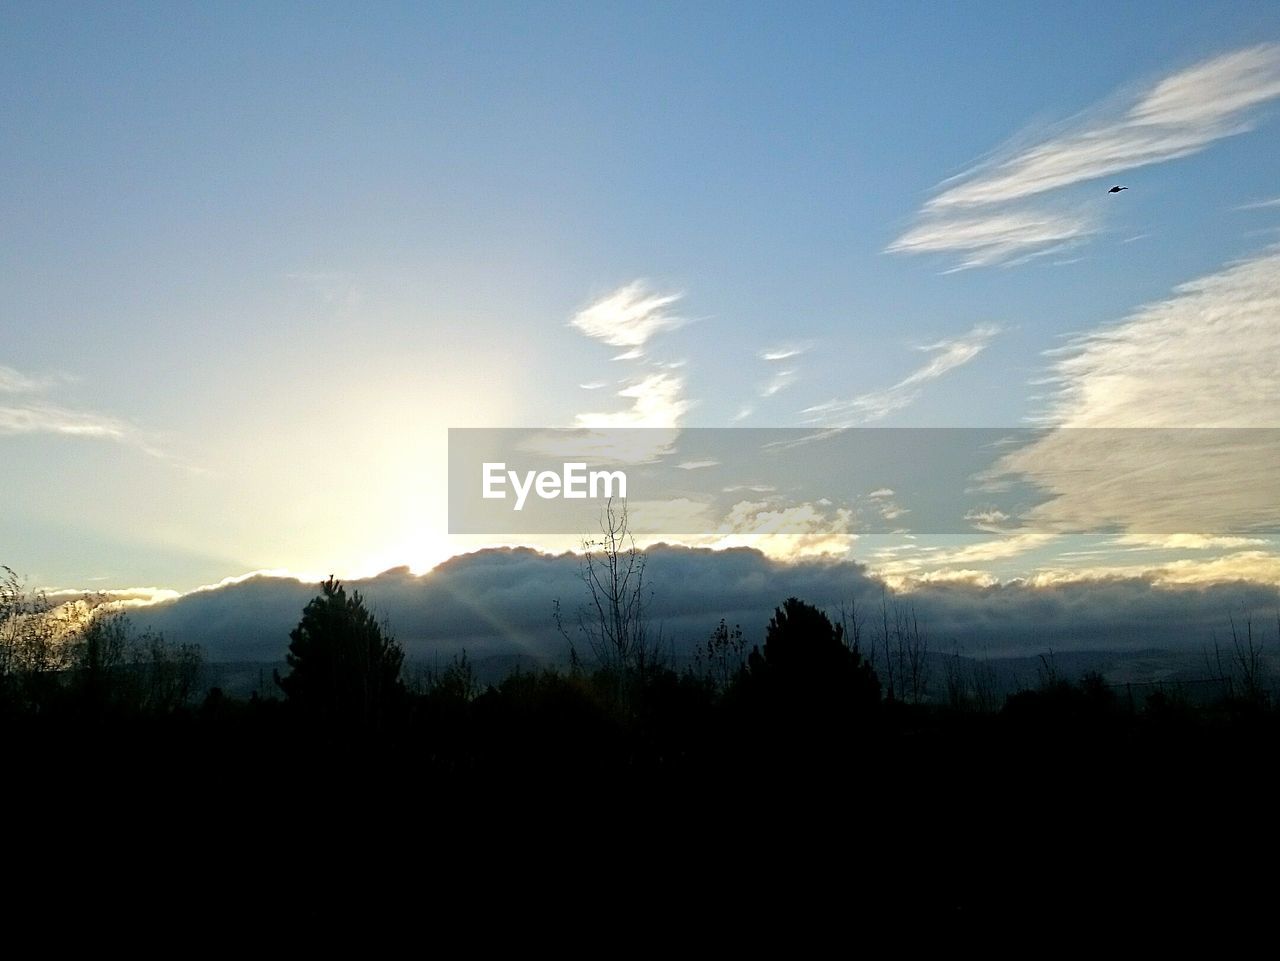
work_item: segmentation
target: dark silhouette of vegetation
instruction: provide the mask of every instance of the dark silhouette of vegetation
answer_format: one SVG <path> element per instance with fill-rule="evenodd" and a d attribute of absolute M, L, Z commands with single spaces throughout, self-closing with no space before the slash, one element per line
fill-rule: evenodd
<path fill-rule="evenodd" d="M 721 618 L 681 670 L 659 655 L 647 617 L 643 556 L 632 544 L 624 510 L 607 510 L 602 541 L 583 557 L 588 601 L 581 608 L 578 637 L 594 655 L 592 666 L 574 657 L 566 669 L 518 670 L 500 682 L 482 683 L 466 653 L 403 683 L 404 650 L 357 593 L 330 577 L 306 606 L 289 637 L 286 676 L 276 676 L 283 703 L 257 693 L 246 702 L 211 689 L 193 715 L 194 702 L 207 687 L 200 650 L 132 629 L 128 615 L 102 596 L 57 601 L 27 589 L 12 569 L 0 568 L 0 718 L 193 718 L 209 724 L 287 722 L 326 731 L 380 731 L 434 745 L 428 756 L 515 761 L 507 739 L 521 743 L 535 757 L 550 753 L 587 765 L 697 764 L 716 756 L 745 762 L 762 744 L 805 738 L 833 751 L 852 738 L 890 745 L 907 732 L 1003 732 L 1010 736 L 1072 738 L 1180 736 L 1277 723 L 1270 690 L 1270 653 L 1250 616 L 1228 617 L 1229 641 L 1205 655 L 1210 677 L 1194 681 L 1114 687 L 1095 671 L 1071 679 L 1051 650 L 1040 657 L 1035 686 L 1011 690 L 991 662 L 952 652 L 944 658 L 930 654 L 926 627 L 909 604 L 882 596 L 878 611 L 847 604 L 837 619 L 793 596 L 776 609 L 760 646 L 748 649 L 743 629 Z M 928 682 L 932 663 L 946 680 L 936 692 Z M 539 731 L 562 742 L 554 749 L 533 733 Z"/>
<path fill-rule="evenodd" d="M 978 659 L 962 656 L 957 646 L 953 648 L 952 653 L 947 657 L 944 666 L 944 678 L 947 707 L 954 712 L 992 713 L 999 709 L 1002 701 L 998 691 L 998 682 L 995 670 L 986 658 Z"/>
<path fill-rule="evenodd" d="M 1221 685 L 1224 697 L 1237 710 L 1260 710 L 1270 705 L 1270 693 L 1266 686 L 1265 646 L 1259 634 L 1255 634 L 1252 616 L 1246 612 L 1243 617 L 1243 625 L 1238 625 L 1234 615 L 1229 615 L 1230 646 L 1224 649 L 1215 632 L 1212 638 L 1212 651 L 1205 651 L 1205 663 L 1211 677 Z M 1280 613 L 1277 613 L 1277 640 L 1280 641 Z"/>
<path fill-rule="evenodd" d="M 896 600 L 890 602 L 887 590 L 882 588 L 880 606 L 872 626 L 872 641 L 866 656 L 871 668 L 883 677 L 886 700 L 918 704 L 926 700 L 929 692 L 930 668 L 928 635 L 913 605 Z M 856 604 L 852 604 L 846 618 L 854 629 L 854 639 L 859 648 L 863 629 L 863 616 Z"/>
<path fill-rule="evenodd" d="M 880 702 L 880 680 L 857 646 L 845 645 L 843 625 L 833 625 L 829 618 L 814 606 L 792 597 L 777 609 L 767 628 L 763 650 L 754 649 L 749 657 L 744 683 L 757 695 L 776 701 L 794 717 L 833 705 L 863 710 Z"/>
<path fill-rule="evenodd" d="M 705 643 L 694 652 L 694 673 L 717 693 L 725 692 L 744 669 L 746 664 L 747 650 L 741 627 L 736 625 L 731 630 L 722 618 Z"/>
<path fill-rule="evenodd" d="M 306 605 L 298 626 L 291 632 L 287 658 L 291 673 L 276 680 L 291 705 L 330 728 L 379 728 L 400 705 L 405 690 L 400 677 L 405 653 L 365 605 L 358 590 L 348 595 L 342 584 L 332 577 L 320 585 L 321 594 Z"/>
<path fill-rule="evenodd" d="M 127 614 L 108 609 L 94 615 L 66 645 L 71 691 L 83 710 L 95 713 L 108 711 L 152 715 L 171 714 L 185 707 L 196 693 L 199 686 L 202 656 L 197 646 L 167 643 L 163 636 L 149 632 L 137 636 L 132 632 Z"/>
<path fill-rule="evenodd" d="M 153 817 L 160 797 L 177 812 L 168 837 L 182 837 L 181 817 L 202 802 L 218 819 L 239 808 L 258 820 L 241 835 L 253 838 L 265 811 L 283 811 L 323 858 L 341 825 L 381 826 L 390 806 L 456 804 L 467 812 L 497 807 L 478 834 L 456 830 L 453 818 L 431 820 L 427 831 L 467 846 L 492 835 L 512 851 L 558 817 L 569 826 L 555 838 L 582 837 L 629 865 L 651 848 L 641 839 L 662 827 L 661 856 L 684 850 L 701 860 L 768 857 L 767 850 L 807 851 L 874 882 L 853 904 L 955 919 L 984 905 L 1025 904 L 1044 912 L 1047 888 L 1024 883 L 1037 857 L 1051 878 L 1065 857 L 1096 865 L 1113 846 L 1131 867 L 1135 839 L 1175 837 L 1174 829 L 1141 831 L 1161 811 L 1184 830 L 1222 796 L 1232 797 L 1236 814 L 1270 791 L 1266 759 L 1280 741 L 1280 716 L 1269 696 L 1268 654 L 1255 624 L 1236 617 L 1230 642 L 1217 648 L 1216 678 L 1147 686 L 1109 684 L 1097 671 L 1072 677 L 1069 657 L 1045 653 L 1035 677 L 1013 690 L 991 661 L 928 654 L 928 632 L 907 603 L 885 597 L 873 614 L 849 605 L 836 618 L 793 596 L 774 610 L 760 645 L 749 650 L 743 629 L 720 619 L 682 668 L 630 645 L 588 649 L 595 663 L 517 670 L 488 684 L 465 653 L 401 682 L 405 652 L 357 594 L 330 578 L 305 606 L 288 642 L 289 674 L 277 680 L 284 697 L 237 697 L 205 684 L 199 651 L 132 628 L 126 614 L 101 597 L 54 603 L 5 571 L 0 588 L 0 760 L 30 818 L 36 789 L 56 784 L 61 795 L 94 800 L 78 816 L 135 787 L 151 804 L 133 804 Z M 635 620 L 611 635 L 598 616 L 633 610 L 603 568 L 595 638 L 638 637 Z M 598 553 L 633 593 L 643 580 L 628 580 L 628 550 Z M 992 851 L 1020 850 L 1025 839 L 1036 843 L 1020 865 Z M 1167 874 L 1176 890 L 1187 888 L 1181 867 Z M 274 808 L 261 803 L 274 791 L 287 797 Z M 947 683 L 928 684 L 931 662 Z"/>
<path fill-rule="evenodd" d="M 579 573 L 586 591 L 586 600 L 575 609 L 574 624 L 577 639 L 585 642 L 601 680 L 609 684 L 616 707 L 625 713 L 634 710 L 640 693 L 652 675 L 663 672 L 661 635 L 652 633 L 647 611 L 652 594 L 645 582 L 647 557 L 636 545 L 630 528 L 626 505 L 616 506 L 611 498 L 600 514 L 600 536 L 583 540 Z M 566 627 L 558 598 L 552 612 L 559 632 L 568 640 L 571 665 L 578 670 L 582 663 L 575 638 Z"/>
<path fill-rule="evenodd" d="M 581 838 L 629 869 L 651 852 L 703 861 L 759 863 L 772 852 L 808 851 L 844 873 L 867 877 L 872 890 L 844 899 L 855 907 L 954 918 L 984 905 L 1026 904 L 1043 913 L 1046 888 L 1024 883 L 1038 858 L 1050 877 L 1066 862 L 1099 865 L 1113 851 L 1130 879 L 1136 842 L 1178 834 L 1148 827 L 1159 811 L 1185 831 L 1225 796 L 1237 816 L 1270 795 L 1268 758 L 1280 741 L 1280 715 L 1268 697 L 1268 655 L 1255 625 L 1236 617 L 1234 641 L 1220 648 L 1230 685 L 1211 680 L 1150 686 L 1112 684 L 1099 672 L 1071 674 L 1072 657 L 1045 655 L 1037 678 L 1020 681 L 958 651 L 931 659 L 947 685 L 927 685 L 926 626 L 901 602 L 890 599 L 870 616 L 848 606 L 836 617 L 793 596 L 778 606 L 767 625 L 715 623 L 685 665 L 647 658 L 619 673 L 614 662 L 520 669 L 491 681 L 462 653 L 401 681 L 405 652 L 357 594 L 330 578 L 306 605 L 286 641 L 290 672 L 279 680 L 283 696 L 240 697 L 207 685 L 198 651 L 131 628 L 126 613 L 97 598 L 54 604 L 8 575 L 0 594 L 0 765 L 26 813 L 10 817 L 12 836 L 41 808 L 32 799 L 42 787 L 85 801 L 73 825 L 115 828 L 97 815 L 105 799 L 128 797 L 138 812 L 175 811 L 167 837 L 180 838 L 195 805 L 206 805 L 205 824 L 242 810 L 241 842 L 274 822 L 323 860 L 348 828 L 359 844 L 399 850 L 377 831 L 412 835 L 416 828 L 388 822 L 388 814 L 420 807 L 429 815 L 419 833 L 468 847 L 493 837 L 514 854 L 544 831 L 564 845 Z M 1188 883 L 1183 849 L 1169 882 L 1181 891 Z M 869 655 L 895 674 L 893 699 Z M 748 651 L 745 632 L 762 629 L 762 642 Z M 476 811 L 489 812 L 482 825 L 459 826 Z M 918 628 L 922 664 L 911 667 Z M 442 804 L 467 814 L 438 816 Z"/>
<path fill-rule="evenodd" d="M 148 632 L 136 634 L 126 613 L 113 607 L 106 597 L 91 595 L 55 604 L 42 592 L 28 592 L 14 571 L 0 567 L 0 708 L 9 713 L 91 716 L 165 716 L 185 709 L 200 688 L 202 654 L 195 645 L 171 644 L 161 635 Z"/>
<path fill-rule="evenodd" d="M 727 705 L 749 733 L 751 744 L 771 757 L 803 757 L 828 756 L 853 734 L 855 719 L 867 720 L 880 704 L 880 681 L 856 645 L 846 645 L 843 625 L 833 625 L 828 616 L 813 606 L 793 597 L 777 609 L 767 628 L 763 649 L 753 648 L 744 671 L 740 673 L 727 695 Z"/>

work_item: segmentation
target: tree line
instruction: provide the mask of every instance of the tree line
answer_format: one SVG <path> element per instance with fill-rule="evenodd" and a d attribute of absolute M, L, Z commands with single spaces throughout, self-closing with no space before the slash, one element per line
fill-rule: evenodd
<path fill-rule="evenodd" d="M 721 620 L 680 668 L 650 620 L 644 556 L 627 534 L 624 515 L 605 514 L 603 540 L 586 544 L 581 556 L 582 602 L 571 608 L 556 603 L 553 616 L 569 648 L 568 666 L 515 671 L 500 682 L 481 684 L 464 653 L 442 669 L 411 671 L 389 624 L 379 620 L 360 594 L 332 577 L 322 583 L 287 640 L 286 669 L 273 677 L 278 698 L 233 699 L 217 688 L 203 690 L 200 649 L 132 628 L 127 614 L 99 596 L 55 603 L 43 594 L 28 592 L 10 568 L 0 580 L 0 719 L 71 722 L 146 719 L 243 730 L 288 731 L 313 739 L 417 741 L 445 768 L 522 764 L 548 755 L 590 764 L 682 764 L 697 758 L 830 750 L 833 744 L 872 737 L 893 745 L 906 736 L 992 738 L 1033 736 L 1134 738 L 1275 723 L 1264 673 L 1263 643 L 1251 620 L 1233 626 L 1229 644 L 1216 644 L 1210 661 L 1224 680 L 1219 699 L 1208 705 L 1192 702 L 1175 687 L 1154 689 L 1140 703 L 1120 695 L 1097 674 L 1065 678 L 1046 656 L 1038 685 L 1001 698 L 989 664 L 959 656 L 931 657 L 928 630 L 910 605 L 883 597 L 875 610 L 849 603 L 834 617 L 796 597 L 783 600 L 766 626 L 762 645 L 747 646 L 741 628 Z"/>

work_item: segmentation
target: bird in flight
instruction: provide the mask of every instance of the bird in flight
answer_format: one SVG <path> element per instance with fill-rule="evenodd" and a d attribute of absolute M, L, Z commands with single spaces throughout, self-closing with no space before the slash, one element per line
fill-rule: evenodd
<path fill-rule="evenodd" d="M 1123 190 L 1130 189 L 1126 186 L 1120 186 L 1118 185 L 1113 187 L 1107 192 L 1112 194 L 1117 193 Z"/>

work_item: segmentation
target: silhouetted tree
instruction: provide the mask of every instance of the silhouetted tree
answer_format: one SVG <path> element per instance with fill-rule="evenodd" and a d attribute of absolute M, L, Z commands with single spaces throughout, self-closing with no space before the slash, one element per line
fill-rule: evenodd
<path fill-rule="evenodd" d="M 731 630 L 728 626 L 726 620 L 722 618 L 705 643 L 694 651 L 694 674 L 717 693 L 725 691 L 745 665 L 746 644 L 741 627 L 736 625 Z"/>
<path fill-rule="evenodd" d="M 600 514 L 600 538 L 583 539 L 579 574 L 586 588 L 587 601 L 577 609 L 577 628 L 579 636 L 584 638 L 603 675 L 607 679 L 615 702 L 627 712 L 631 709 L 635 690 L 643 687 L 649 673 L 663 670 L 661 635 L 652 635 L 648 618 L 648 607 L 652 594 L 645 584 L 646 556 L 637 546 L 630 529 L 626 505 L 615 506 L 611 498 Z M 558 601 L 555 606 L 554 617 L 560 632 L 569 640 L 571 661 L 576 667 L 579 662 L 576 647 L 563 621 Z"/>
<path fill-rule="evenodd" d="M 885 679 L 885 699 L 917 704 L 926 698 L 930 672 L 928 635 L 917 614 L 914 605 L 896 599 L 890 601 L 887 590 L 882 587 L 878 623 L 873 624 L 873 635 L 869 653 L 872 669 L 881 671 Z M 856 618 L 853 623 L 856 630 L 859 626 Z"/>
<path fill-rule="evenodd" d="M 802 722 L 825 719 L 872 707 L 880 701 L 881 686 L 877 675 L 858 650 L 845 644 L 843 625 L 833 625 L 827 616 L 816 607 L 792 597 L 777 609 L 768 626 L 763 650 L 752 649 L 744 682 L 752 700 L 760 699 L 781 711 L 783 718 Z"/>
<path fill-rule="evenodd" d="M 320 585 L 322 593 L 305 606 L 300 623 L 292 632 L 287 661 L 291 669 L 289 676 L 275 678 L 289 701 L 310 716 L 338 726 L 378 727 L 405 693 L 400 677 L 405 652 L 393 638 L 387 635 L 366 606 L 358 590 L 348 594 L 340 582 L 331 577 Z"/>
<path fill-rule="evenodd" d="M 147 631 L 132 642 L 133 669 L 137 686 L 137 710 L 153 714 L 169 714 L 187 706 L 198 689 L 202 671 L 203 655 L 199 645 L 168 643 L 162 634 Z"/>
<path fill-rule="evenodd" d="M 19 576 L 9 567 L 0 565 L 0 707 L 39 712 L 57 700 L 61 693 L 61 675 L 69 665 L 70 647 L 65 640 L 83 627 L 92 609 L 92 599 L 86 595 L 84 601 L 53 603 L 43 591 L 28 591 Z"/>
<path fill-rule="evenodd" d="M 153 715 L 170 714 L 186 706 L 197 690 L 201 676 L 202 654 L 198 645 L 168 643 L 162 634 L 146 631 L 139 635 L 134 632 L 127 612 L 100 606 L 67 644 L 70 688 L 80 709 L 91 713 L 104 710 Z"/>
<path fill-rule="evenodd" d="M 1009 696 L 1001 712 L 1002 717 L 1016 725 L 1015 729 L 1021 736 L 1032 737 L 1048 734 L 1064 740 L 1080 742 L 1101 736 L 1113 736 L 1118 724 L 1128 721 L 1129 715 L 1116 694 L 1097 671 L 1085 672 L 1077 683 L 1063 679 L 1057 669 L 1046 667 L 1041 676 L 1041 683 L 1037 689 L 1021 691 Z M 1042 658 L 1048 666 L 1053 663 L 1049 658 Z"/>
<path fill-rule="evenodd" d="M 118 611 L 107 611 L 96 615 L 87 623 L 72 646 L 73 684 L 82 708 L 94 711 L 108 707 L 119 690 L 119 676 L 128 658 L 130 643 L 127 615 Z"/>
<path fill-rule="evenodd" d="M 1260 633 L 1255 635 L 1252 615 L 1246 611 L 1242 631 L 1233 615 L 1229 615 L 1231 648 L 1225 652 L 1214 632 L 1212 655 L 1205 651 L 1205 660 L 1212 677 L 1221 685 L 1225 701 L 1256 708 L 1264 706 L 1269 702 L 1270 693 L 1267 687 L 1267 668 L 1264 653 L 1265 646 Z M 1280 639 L 1280 612 L 1277 616 L 1277 638 Z"/>

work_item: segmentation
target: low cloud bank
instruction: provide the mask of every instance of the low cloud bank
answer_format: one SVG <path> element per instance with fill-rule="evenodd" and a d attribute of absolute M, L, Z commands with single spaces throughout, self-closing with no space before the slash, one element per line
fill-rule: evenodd
<path fill-rule="evenodd" d="M 1199 651 L 1227 629 L 1228 617 L 1252 613 L 1271 641 L 1280 594 L 1274 586 L 1245 582 L 1174 588 L 1158 586 L 1144 577 L 1114 577 L 1040 585 L 1018 582 L 996 585 L 955 582 L 926 584 L 888 599 L 912 603 L 928 632 L 932 649 L 1003 657 L 1057 651 L 1166 649 Z M 558 598 L 571 628 L 577 607 L 586 599 L 576 555 L 547 555 L 528 549 L 493 549 L 456 557 L 423 576 L 397 568 L 368 579 L 348 581 L 389 624 L 414 661 L 446 660 L 463 649 L 473 658 L 517 655 L 559 662 L 567 657 L 567 643 L 553 624 L 553 604 Z M 870 619 L 878 610 L 883 584 L 858 563 L 820 559 L 784 564 L 748 548 L 717 551 L 660 545 L 647 551 L 652 620 L 679 657 L 704 640 L 721 617 L 741 626 L 748 641 L 759 642 L 773 609 L 792 594 L 837 614 L 841 604 L 857 603 Z M 303 607 L 318 592 L 317 585 L 263 575 L 131 611 L 136 625 L 164 632 L 170 640 L 201 644 L 209 661 L 269 661 L 282 659 Z"/>

